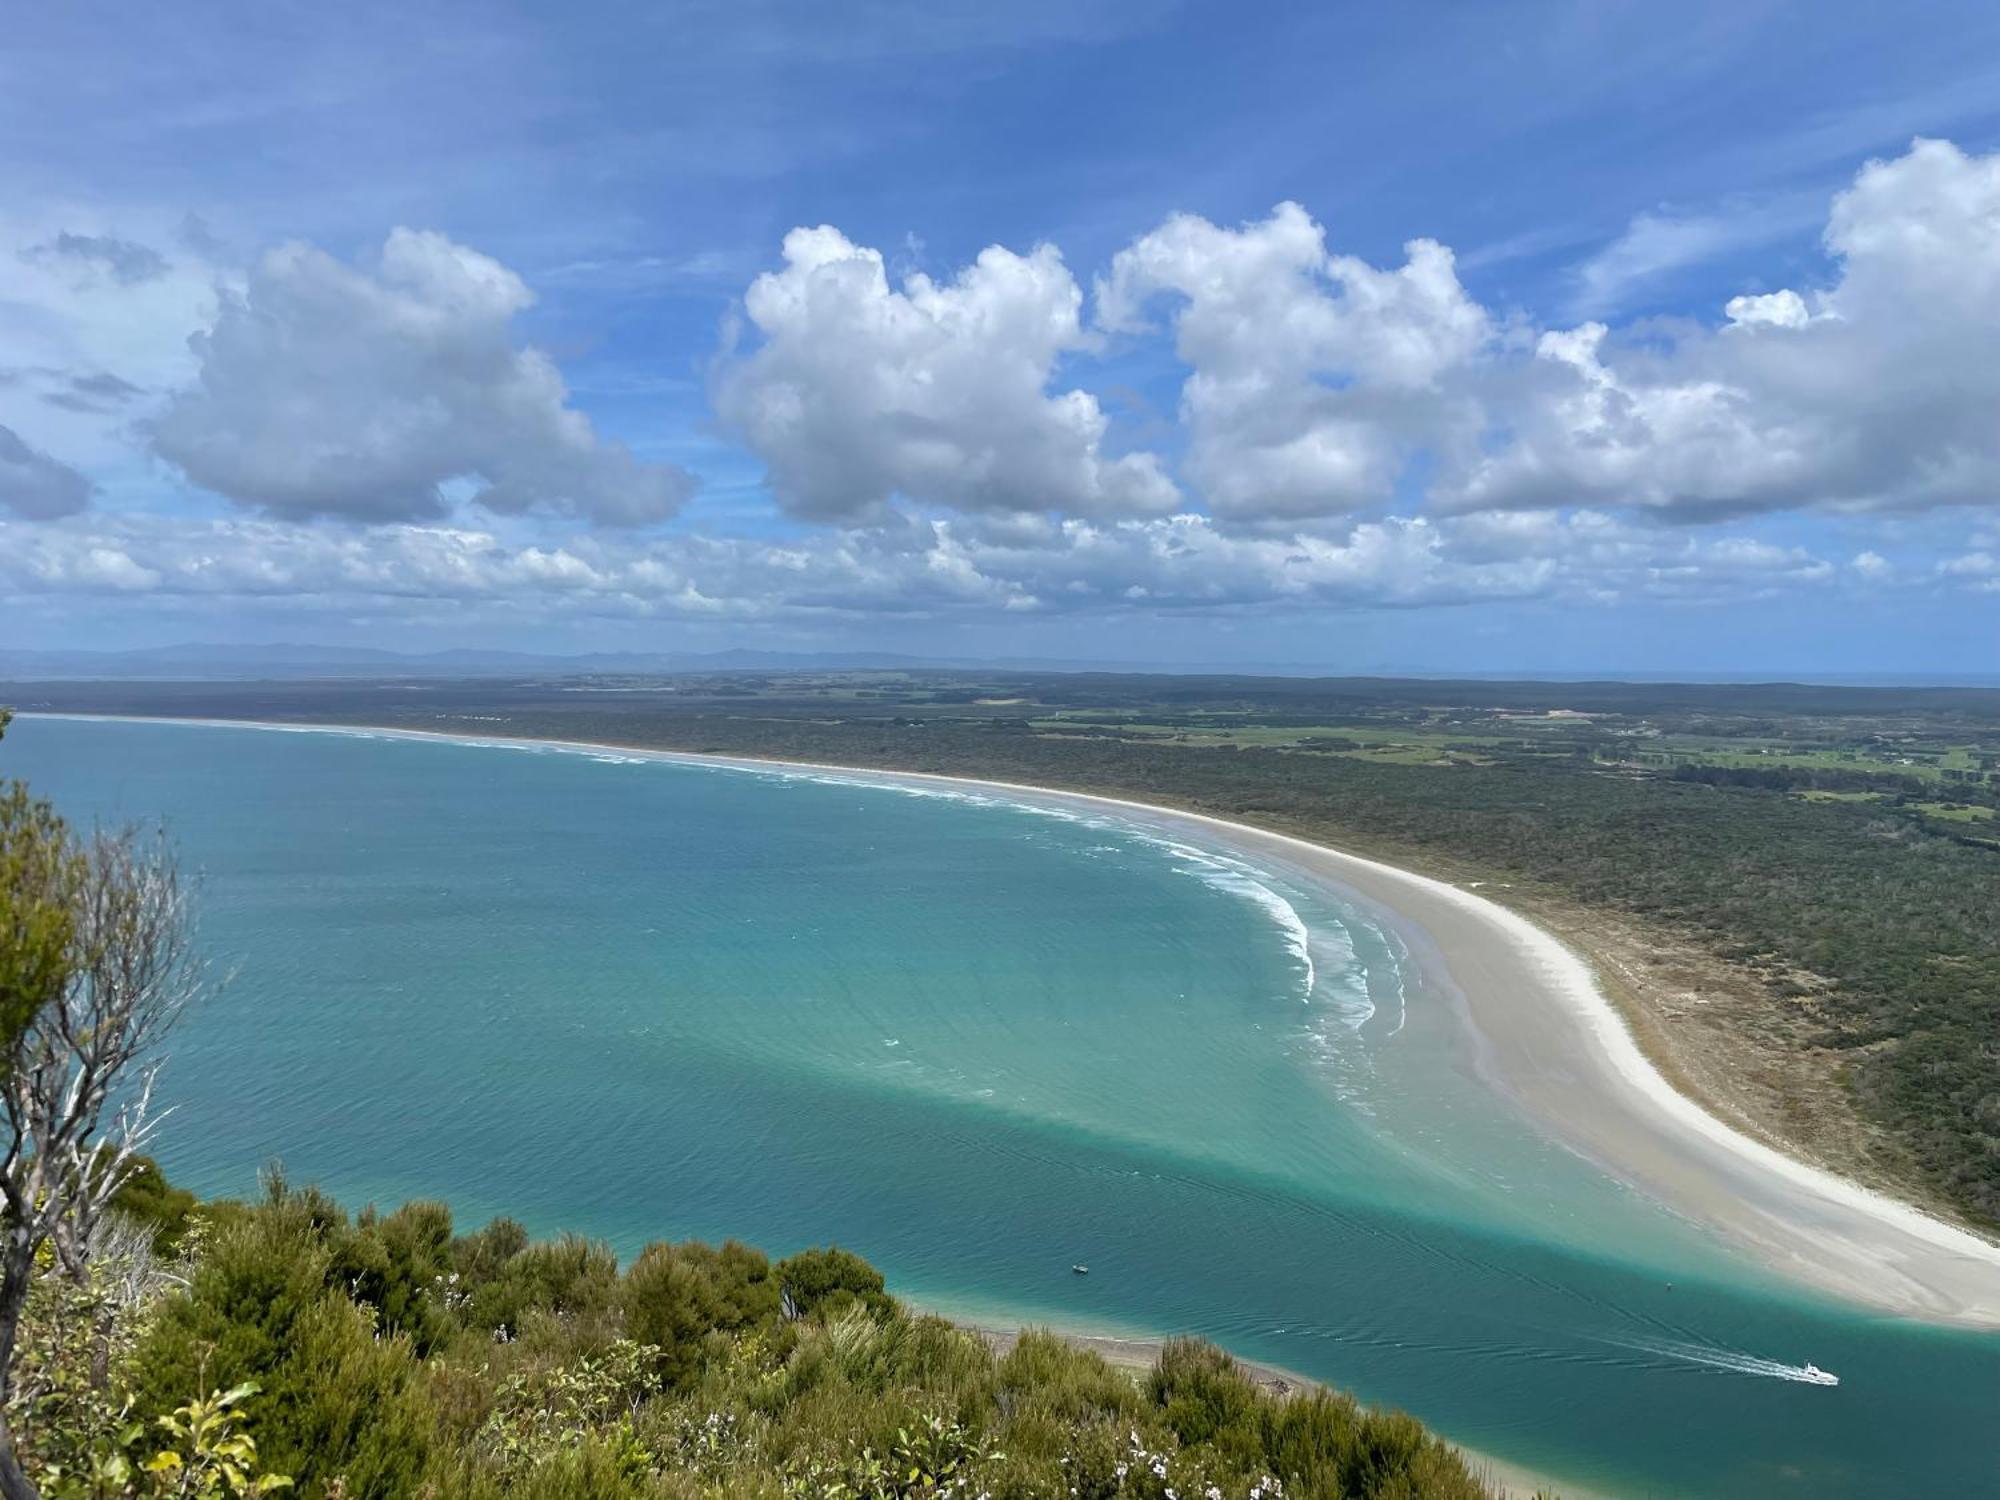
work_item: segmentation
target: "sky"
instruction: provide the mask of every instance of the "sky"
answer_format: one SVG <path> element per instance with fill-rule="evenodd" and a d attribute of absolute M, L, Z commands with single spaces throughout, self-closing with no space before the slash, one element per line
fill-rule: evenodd
<path fill-rule="evenodd" d="M 1321 3 L 713 3 L 75 4 L 18 9 L 0 46 L 0 648 L 128 648 L 187 641 L 657 652 L 748 648 L 1389 671 L 1946 676 L 2000 673 L 2000 6 L 1969 4 Z"/>

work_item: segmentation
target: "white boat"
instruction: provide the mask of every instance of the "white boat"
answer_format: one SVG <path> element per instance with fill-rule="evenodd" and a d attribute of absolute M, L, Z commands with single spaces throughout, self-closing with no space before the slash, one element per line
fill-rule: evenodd
<path fill-rule="evenodd" d="M 1822 1369 L 1809 1361 L 1802 1368 L 1802 1378 L 1811 1383 L 1827 1386 L 1836 1386 L 1840 1383 L 1839 1376 Z"/>

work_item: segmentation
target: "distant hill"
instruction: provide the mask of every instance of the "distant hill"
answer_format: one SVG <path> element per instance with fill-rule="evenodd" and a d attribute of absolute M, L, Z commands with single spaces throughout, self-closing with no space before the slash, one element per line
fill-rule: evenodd
<path fill-rule="evenodd" d="M 457 649 L 415 654 L 375 648 L 284 643 L 257 645 L 186 643 L 134 650 L 0 650 L 0 679 L 27 680 L 82 679 L 126 680 L 141 679 L 218 680 L 251 678 L 438 677 L 513 676 L 523 674 L 673 673 L 751 671 L 940 670 L 1004 667 L 1013 670 L 1144 670 L 1133 663 L 1070 663 L 1019 659 L 1003 661 L 920 657 L 887 653 L 852 652 L 804 653 L 739 649 L 710 653 L 611 652 L 564 655 L 498 650 Z"/>
<path fill-rule="evenodd" d="M 11 650 L 0 646 L 0 681 L 194 681 L 475 678 L 544 676 L 873 671 L 1092 674 L 1189 677 L 1210 683 L 1287 679 L 1362 685 L 1374 692 L 1387 683 L 1478 690 L 1474 685 L 1562 682 L 1582 686 L 1701 684 L 1928 688 L 2000 686 L 2000 675 L 1887 675 L 1803 673 L 1783 671 L 1667 674 L 1652 672 L 1553 673 L 1532 671 L 1446 674 L 1434 671 L 1295 663 L 1136 662 L 1127 660 L 1012 656 L 954 657 L 863 651 L 802 652 L 741 648 L 712 652 L 596 652 L 572 654 L 465 648 L 415 653 L 379 648 L 292 643 L 246 644 L 195 642 L 126 650 Z"/>

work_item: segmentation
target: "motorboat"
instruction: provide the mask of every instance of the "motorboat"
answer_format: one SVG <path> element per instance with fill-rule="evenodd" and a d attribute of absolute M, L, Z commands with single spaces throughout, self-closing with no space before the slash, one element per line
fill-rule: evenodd
<path fill-rule="evenodd" d="M 1811 1383 L 1826 1386 L 1837 1386 L 1840 1382 L 1840 1377 L 1809 1362 L 1802 1367 L 1802 1378 Z"/>

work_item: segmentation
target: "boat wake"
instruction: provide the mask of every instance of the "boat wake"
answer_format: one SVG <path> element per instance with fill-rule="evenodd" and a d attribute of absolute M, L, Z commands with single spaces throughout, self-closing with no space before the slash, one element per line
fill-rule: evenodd
<path fill-rule="evenodd" d="M 1663 1340 L 1659 1341 L 1615 1341 L 1625 1347 L 1734 1374 L 1824 1386 L 1838 1386 L 1840 1377 L 1809 1362 L 1796 1365 L 1714 1346 Z"/>

